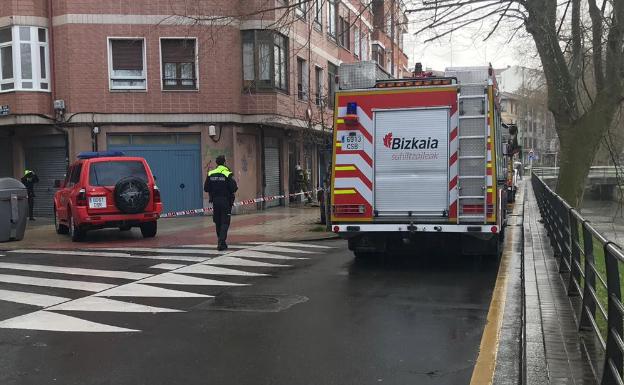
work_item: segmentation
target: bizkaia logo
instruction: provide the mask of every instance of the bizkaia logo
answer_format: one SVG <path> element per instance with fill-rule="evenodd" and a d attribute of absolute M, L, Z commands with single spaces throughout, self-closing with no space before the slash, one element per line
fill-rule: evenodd
<path fill-rule="evenodd" d="M 383 139 L 383 143 L 385 147 L 390 148 L 394 150 L 399 149 L 405 150 L 420 149 L 437 149 L 439 144 L 438 139 L 432 139 L 430 136 L 426 139 L 418 138 L 414 137 L 410 138 L 400 137 L 393 137 L 392 132 L 387 133 Z"/>

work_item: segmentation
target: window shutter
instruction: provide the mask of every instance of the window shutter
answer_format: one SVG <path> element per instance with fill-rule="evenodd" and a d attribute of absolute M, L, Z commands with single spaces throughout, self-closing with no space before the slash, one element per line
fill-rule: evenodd
<path fill-rule="evenodd" d="M 111 42 L 112 58 L 113 70 L 143 70 L 143 40 L 112 40 Z"/>
<path fill-rule="evenodd" d="M 164 63 L 195 63 L 195 39 L 161 39 L 162 59 Z"/>

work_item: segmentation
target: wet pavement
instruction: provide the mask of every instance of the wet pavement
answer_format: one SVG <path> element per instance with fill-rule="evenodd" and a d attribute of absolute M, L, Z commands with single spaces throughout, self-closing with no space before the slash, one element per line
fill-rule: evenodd
<path fill-rule="evenodd" d="M 226 384 L 239 385 L 358 384 L 469 384 L 476 360 L 497 273 L 497 263 L 487 259 L 454 257 L 446 255 L 408 256 L 356 261 L 341 240 L 298 243 L 245 244 L 222 256 L 208 246 L 167 250 L 108 250 L 77 250 L 72 254 L 49 250 L 44 253 L 0 251 L 0 287 L 5 297 L 12 294 L 14 302 L 0 301 L 0 384 Z M 48 266 L 63 266 L 78 269 L 60 274 Z M 82 281 L 81 290 L 67 287 L 66 281 Z M 57 329 L 53 331 L 31 330 L 27 328 Z M 14 276 L 29 277 L 16 283 Z"/>

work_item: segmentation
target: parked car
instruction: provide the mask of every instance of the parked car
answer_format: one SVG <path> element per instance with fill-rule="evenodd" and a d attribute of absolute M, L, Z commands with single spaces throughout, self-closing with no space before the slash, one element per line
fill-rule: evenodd
<path fill-rule="evenodd" d="M 159 190 L 149 166 L 145 159 L 138 157 L 129 157 L 118 151 L 109 151 L 105 152 L 83 152 L 78 155 L 78 160 L 71 164 L 64 180 L 54 182 L 59 189 L 55 194 L 54 199 L 55 227 L 58 234 L 69 234 L 74 242 L 83 239 L 87 231 L 96 229 L 117 227 L 124 232 L 134 227 L 139 227 L 143 236 L 147 238 L 154 237 L 157 232 L 157 221 L 162 211 L 162 204 Z"/>

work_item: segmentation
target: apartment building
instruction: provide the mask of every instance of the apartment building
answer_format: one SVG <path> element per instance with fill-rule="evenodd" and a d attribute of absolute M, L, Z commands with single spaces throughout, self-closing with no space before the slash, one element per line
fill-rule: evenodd
<path fill-rule="evenodd" d="M 202 188 L 203 179 L 218 154 L 225 154 L 239 184 L 239 199 L 293 192 L 297 187 L 295 173 L 299 166 L 305 171 L 310 188 L 321 184 L 330 161 L 330 137 L 337 67 L 342 63 L 374 59 L 389 72 L 401 76 L 407 69 L 407 58 L 400 47 L 406 24 L 400 6 L 394 1 L 376 1 L 372 8 L 367 1 L 345 0 L 316 0 L 289 2 L 282 0 L 189 0 L 185 1 L 153 0 L 116 1 L 106 0 L 5 0 L 0 10 L 0 176 L 20 176 L 25 167 L 39 173 L 37 216 L 50 215 L 54 180 L 63 178 L 68 163 L 81 151 L 116 149 L 148 159 L 162 192 L 166 210 L 191 209 L 207 204 Z M 392 15 L 390 28 L 376 29 L 374 10 Z M 378 46 L 391 53 L 391 58 L 374 56 Z M 287 204 L 282 199 L 270 204 Z"/>

